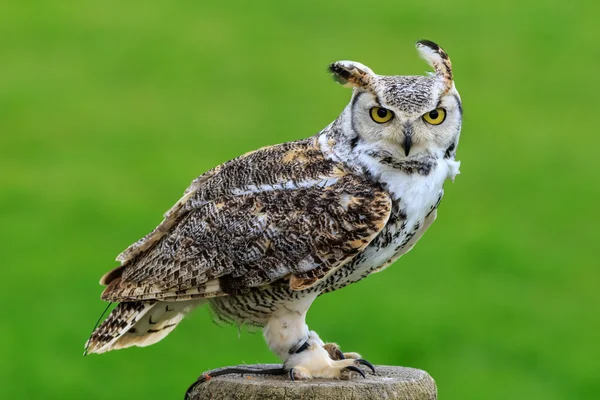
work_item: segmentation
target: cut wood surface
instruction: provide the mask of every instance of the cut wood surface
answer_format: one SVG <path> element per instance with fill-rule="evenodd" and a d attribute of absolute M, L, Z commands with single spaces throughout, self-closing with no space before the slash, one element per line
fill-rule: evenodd
<path fill-rule="evenodd" d="M 328 380 L 318 379 L 306 381 L 291 381 L 287 375 L 272 376 L 274 375 L 231 374 L 215 377 L 197 385 L 190 393 L 190 399 L 197 400 L 211 399 L 216 400 L 234 399 L 247 400 L 267 400 L 300 399 L 307 400 L 328 399 L 339 400 L 343 399 L 362 400 L 370 399 L 437 400 L 437 391 L 435 383 L 431 376 L 423 370 L 394 366 L 376 366 L 376 375 L 366 372 L 366 379 L 353 372 L 351 380 Z M 260 370 L 282 367 L 280 365 L 266 364 L 237 366 L 241 368 L 250 368 Z M 218 371 L 224 368 L 213 370 Z"/>

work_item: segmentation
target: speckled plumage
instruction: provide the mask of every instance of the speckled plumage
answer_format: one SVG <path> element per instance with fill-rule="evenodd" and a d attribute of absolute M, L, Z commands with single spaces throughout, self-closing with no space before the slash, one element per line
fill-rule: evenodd
<path fill-rule="evenodd" d="M 118 256 L 121 265 L 103 276 L 100 283 L 107 285 L 101 298 L 120 304 L 88 340 L 88 352 L 101 352 L 133 345 L 148 345 L 165 337 L 192 308 L 209 303 L 217 319 L 262 327 L 268 344 L 297 378 L 340 377 L 340 371 L 352 364 L 331 359 L 332 345 L 325 345 L 315 332 L 309 331 L 304 321 L 307 310 L 318 295 L 338 289 L 383 269 L 412 248 L 436 217 L 436 210 L 442 197 L 444 180 L 458 174 L 458 163 L 454 159 L 459 136 L 462 110 L 458 93 L 454 86 L 450 61 L 445 52 L 432 42 L 420 41 L 416 47 L 437 73 L 427 76 L 378 76 L 362 64 L 344 61 L 331 64 L 330 69 L 338 82 L 354 88 L 351 102 L 336 120 L 313 137 L 253 151 L 208 171 L 194 181 L 156 229 Z M 429 126 L 421 115 L 441 107 L 445 110 L 446 120 L 438 126 Z M 374 106 L 392 111 L 395 117 L 384 124 L 368 117 Z"/>
<path fill-rule="evenodd" d="M 154 233 L 124 252 L 124 265 L 108 274 L 110 280 L 102 298 L 111 301 L 162 300 L 178 300 L 241 294 L 283 278 L 292 279 L 295 290 L 307 287 L 362 250 L 367 245 L 386 222 L 391 207 L 389 198 L 378 184 L 353 174 L 342 164 L 328 160 L 318 148 L 316 138 L 311 138 L 255 151 L 225 164 L 198 188 L 188 194 L 177 212 L 170 213 L 161 226 L 171 226 L 167 231 L 159 226 Z M 147 242 L 155 242 L 147 250 Z"/>

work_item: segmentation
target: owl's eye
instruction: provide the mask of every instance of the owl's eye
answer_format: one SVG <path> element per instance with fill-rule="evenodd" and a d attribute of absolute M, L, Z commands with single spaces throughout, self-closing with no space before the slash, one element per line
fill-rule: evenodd
<path fill-rule="evenodd" d="M 374 107 L 370 109 L 370 115 L 373 120 L 377 123 L 385 123 L 390 121 L 394 116 L 393 112 L 387 109 L 380 107 Z"/>
<path fill-rule="evenodd" d="M 442 123 L 445 119 L 446 117 L 446 113 L 445 109 L 441 108 L 438 108 L 434 110 L 427 113 L 423 115 L 423 120 L 428 123 L 434 125 L 438 125 Z"/>

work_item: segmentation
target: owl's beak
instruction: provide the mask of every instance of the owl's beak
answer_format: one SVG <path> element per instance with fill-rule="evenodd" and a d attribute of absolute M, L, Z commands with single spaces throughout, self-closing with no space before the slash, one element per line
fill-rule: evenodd
<path fill-rule="evenodd" d="M 406 135 L 403 142 L 403 145 L 402 145 L 405 152 L 405 155 L 408 156 L 410 152 L 412 145 L 412 138 L 410 135 Z"/>
<path fill-rule="evenodd" d="M 412 147 L 413 142 L 412 139 L 412 129 L 410 125 L 406 125 L 404 131 L 404 139 L 402 143 L 402 146 L 404 150 L 405 154 L 405 156 L 408 156 Z"/>

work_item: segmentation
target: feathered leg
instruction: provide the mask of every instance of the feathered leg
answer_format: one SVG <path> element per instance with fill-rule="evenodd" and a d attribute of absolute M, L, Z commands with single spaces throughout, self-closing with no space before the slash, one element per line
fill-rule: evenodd
<path fill-rule="evenodd" d="M 289 375 L 292 380 L 299 379 L 325 378 L 336 379 L 349 379 L 351 371 L 366 376 L 359 366 L 366 366 L 374 372 L 374 368 L 368 361 L 361 359 L 357 353 L 348 353 L 348 358 L 333 344 L 325 345 L 315 331 L 309 331 L 305 321 L 307 309 L 315 298 L 311 296 L 302 300 L 287 303 L 272 315 L 264 329 L 264 336 L 270 348 L 284 363 L 284 369 L 289 371 Z M 334 356 L 330 356 L 330 350 Z"/>

